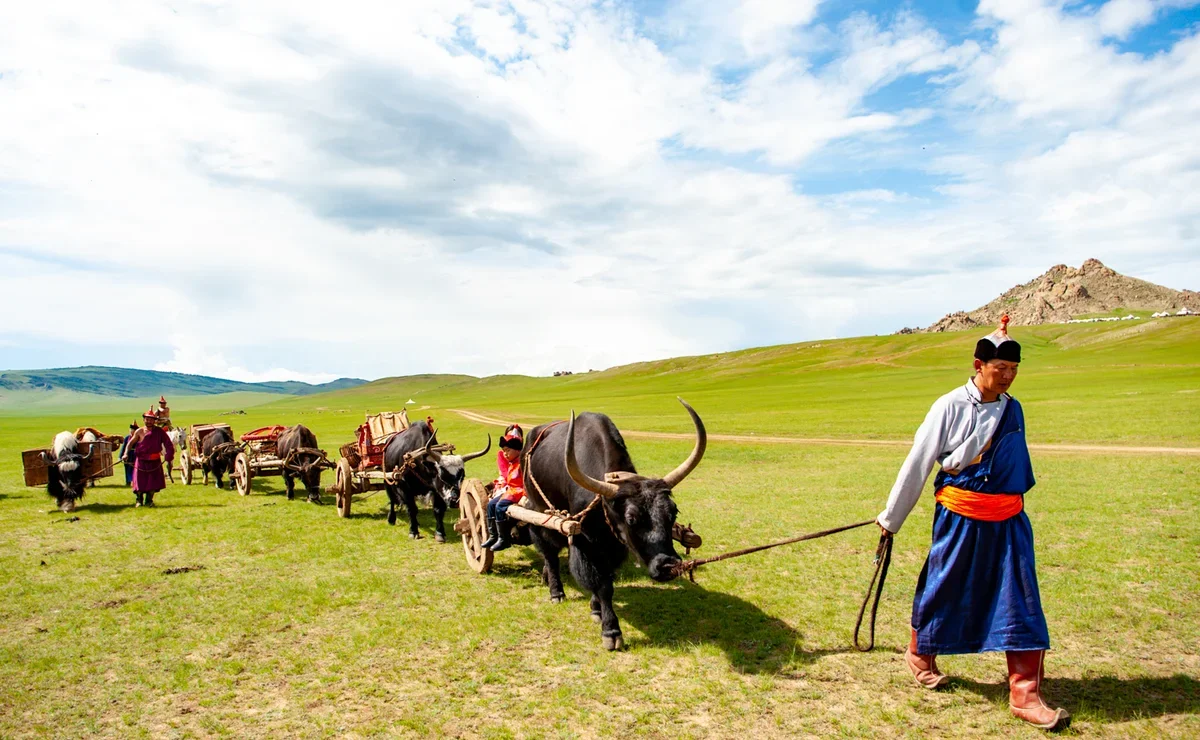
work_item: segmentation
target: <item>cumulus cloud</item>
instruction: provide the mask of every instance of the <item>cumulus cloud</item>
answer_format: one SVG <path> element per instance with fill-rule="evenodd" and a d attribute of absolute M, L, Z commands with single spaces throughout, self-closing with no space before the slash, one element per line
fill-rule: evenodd
<path fill-rule="evenodd" d="M 91 346 L 158 346 L 158 368 L 256 380 L 429 372 L 542 373 L 784 341 L 891 330 L 974 305 L 1054 264 L 1097 256 L 1128 272 L 1196 281 L 1200 41 L 1186 28 L 1159 53 L 1120 45 L 1180 3 L 1118 0 L 1090 9 L 1034 0 L 983 1 L 971 37 L 949 38 L 918 13 L 833 15 L 832 3 L 668 3 L 657 16 L 635 3 L 578 0 L 409 0 L 404 3 L 88 3 L 14 8 L 0 33 L 0 339 L 43 335 L 78 345 L 82 364 Z M 80 306 L 103 306 L 121 329 L 98 332 L 79 321 Z"/>

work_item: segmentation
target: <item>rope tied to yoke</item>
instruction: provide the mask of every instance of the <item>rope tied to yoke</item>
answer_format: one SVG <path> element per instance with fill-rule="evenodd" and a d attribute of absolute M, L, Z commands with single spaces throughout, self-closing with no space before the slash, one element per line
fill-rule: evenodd
<path fill-rule="evenodd" d="M 876 568 L 859 612 L 854 631 L 854 647 L 862 652 L 873 650 L 877 610 L 890 564 L 893 540 L 891 533 L 881 535 L 874 561 Z M 771 543 L 747 548 L 703 559 L 682 561 L 672 569 L 675 576 L 685 575 L 694 583 L 696 569 L 702 565 L 734 558 L 790 544 L 816 539 L 874 524 L 875 519 L 865 521 L 802 535 Z M 874 601 L 871 606 L 869 628 L 870 640 L 865 647 L 860 644 L 859 635 L 865 613 L 874 591 Z"/>

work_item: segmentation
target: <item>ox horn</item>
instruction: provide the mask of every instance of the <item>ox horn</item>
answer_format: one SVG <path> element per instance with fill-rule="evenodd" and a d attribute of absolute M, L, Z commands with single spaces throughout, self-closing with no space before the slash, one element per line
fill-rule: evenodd
<path fill-rule="evenodd" d="M 685 408 L 691 417 L 695 426 L 697 439 L 695 446 L 688 458 L 678 467 L 662 479 L 672 489 L 685 479 L 699 464 L 706 450 L 707 438 L 705 427 L 700 417 L 690 405 L 681 398 L 676 398 Z"/>
<path fill-rule="evenodd" d="M 56 461 L 52 458 L 44 451 L 40 452 L 40 457 L 43 463 L 45 463 L 48 467 L 51 466 L 56 465 Z"/>
<path fill-rule="evenodd" d="M 565 464 L 570 477 L 577 485 L 598 495 L 609 498 L 615 495 L 620 490 L 618 485 L 595 479 L 582 472 L 579 468 L 574 451 L 574 436 L 575 414 L 573 410 L 570 420 L 565 447 Z"/>
<path fill-rule="evenodd" d="M 423 456 L 431 458 L 435 463 L 441 460 L 441 456 L 440 453 L 432 449 L 436 441 L 436 435 L 437 431 L 431 428 L 432 434 L 426 443 L 422 453 Z"/>
<path fill-rule="evenodd" d="M 490 433 L 487 434 L 487 444 L 483 450 L 479 452 L 468 454 L 461 457 L 464 463 L 483 456 L 489 451 L 491 442 Z"/>

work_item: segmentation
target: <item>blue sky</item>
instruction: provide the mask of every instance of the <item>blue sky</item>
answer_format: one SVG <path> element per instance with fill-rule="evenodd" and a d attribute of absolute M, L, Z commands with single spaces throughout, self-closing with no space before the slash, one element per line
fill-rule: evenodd
<path fill-rule="evenodd" d="M 720 0 L 442 0 L 224 3 L 84 2 L 14 9 L 0 34 L 0 368 L 116 364 L 256 380 L 383 376 L 423 372 L 544 373 L 792 341 L 895 331 L 978 305 L 1051 267 L 1095 257 L 1121 272 L 1177 288 L 1200 288 L 1200 3 L 1178 0 L 920 2 Z"/>

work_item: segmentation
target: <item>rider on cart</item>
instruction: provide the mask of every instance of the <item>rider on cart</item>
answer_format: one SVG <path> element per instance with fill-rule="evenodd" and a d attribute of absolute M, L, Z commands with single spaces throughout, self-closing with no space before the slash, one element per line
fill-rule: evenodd
<path fill-rule="evenodd" d="M 489 538 L 481 546 L 494 552 L 504 550 L 511 546 L 510 527 L 507 521 L 507 509 L 522 500 L 525 495 L 523 476 L 521 468 L 521 452 L 523 448 L 523 431 L 519 425 L 513 424 L 506 430 L 499 443 L 499 449 L 497 460 L 499 476 L 493 483 L 493 496 L 489 501 L 487 507 L 487 527 Z"/>

